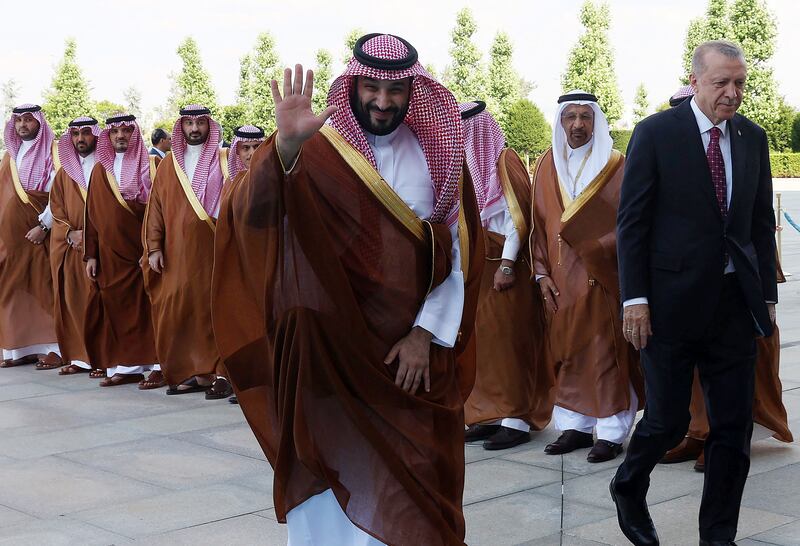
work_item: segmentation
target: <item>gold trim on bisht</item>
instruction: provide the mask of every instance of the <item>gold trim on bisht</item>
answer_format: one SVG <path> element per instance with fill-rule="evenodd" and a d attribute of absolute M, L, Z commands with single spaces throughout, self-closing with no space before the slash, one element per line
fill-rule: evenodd
<path fill-rule="evenodd" d="M 120 192 L 119 185 L 112 171 L 106 171 L 106 175 L 108 179 L 108 183 L 112 192 L 119 203 L 123 207 L 130 213 L 135 216 L 135 214 L 126 201 L 125 201 Z"/>
<path fill-rule="evenodd" d="M 564 211 L 561 216 L 561 222 L 565 223 L 581 210 L 582 207 L 603 189 L 623 159 L 622 153 L 617 150 L 612 150 L 609 160 L 600 172 L 579 195 L 566 206 Z"/>
<path fill-rule="evenodd" d="M 366 158 L 332 127 L 325 124 L 320 130 L 321 134 L 329 141 L 334 148 L 359 177 L 365 185 L 385 208 L 413 235 L 422 241 L 426 241 L 426 232 L 423 222 L 382 177 Z"/>
<path fill-rule="evenodd" d="M 512 153 L 516 155 L 516 152 L 509 148 L 505 148 L 502 152 L 498 160 L 498 174 L 504 196 L 517 232 L 520 234 L 526 233 L 528 229 L 527 226 L 526 213 L 521 208 L 514 191 L 508 175 L 505 159 L 507 153 Z"/>
<path fill-rule="evenodd" d="M 174 154 L 171 154 L 175 171 L 181 186 L 186 196 L 188 201 L 196 215 L 210 227 L 213 233 L 215 230 L 215 225 L 212 219 L 207 213 L 192 189 L 191 184 L 186 174 L 180 166 Z"/>

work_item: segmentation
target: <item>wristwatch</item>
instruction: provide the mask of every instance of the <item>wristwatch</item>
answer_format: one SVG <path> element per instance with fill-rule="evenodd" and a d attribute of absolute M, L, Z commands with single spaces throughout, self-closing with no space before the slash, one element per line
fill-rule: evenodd
<path fill-rule="evenodd" d="M 40 221 L 39 226 L 45 233 L 49 232 L 50 228 L 49 228 Z"/>
<path fill-rule="evenodd" d="M 514 272 L 513 268 L 508 266 L 502 266 L 501 265 L 500 270 L 504 275 L 509 276 L 513 276 Z"/>

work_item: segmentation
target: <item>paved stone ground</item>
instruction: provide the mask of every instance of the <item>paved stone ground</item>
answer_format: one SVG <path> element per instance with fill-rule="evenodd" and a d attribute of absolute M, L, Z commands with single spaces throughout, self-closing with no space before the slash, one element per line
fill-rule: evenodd
<path fill-rule="evenodd" d="M 271 472 L 238 409 L 224 401 L 208 402 L 200 395 L 168 397 L 161 391 L 140 392 L 132 385 L 103 390 L 85 376 L 61 378 L 55 373 L 24 367 L 0 371 L 0 545 L 119 545 L 132 543 L 154 545 L 284 545 L 287 530 L 275 521 L 271 497 Z M 485 452 L 478 446 L 466 446 L 467 480 L 464 499 L 469 545 L 583 546 L 626 543 L 618 528 L 606 487 L 619 461 L 596 465 L 585 462 L 585 451 L 560 458 L 543 455 L 542 448 L 557 436 L 551 428 L 536 435 L 531 443 L 505 452 Z M 800 446 L 781 444 L 760 431 L 753 445 L 751 471 L 742 506 L 739 541 L 741 545 L 800 545 Z M 664 545 L 697 545 L 697 512 L 703 479 L 686 463 L 656 469 L 650 495 L 651 510 Z M 800 435 L 800 281 L 800 234 L 788 227 L 783 236 L 784 269 L 797 274 L 781 287 L 782 371 L 784 398 L 795 435 Z M 800 192 L 783 193 L 783 207 L 800 220 Z M 564 484 L 562 537 L 562 479 Z"/>

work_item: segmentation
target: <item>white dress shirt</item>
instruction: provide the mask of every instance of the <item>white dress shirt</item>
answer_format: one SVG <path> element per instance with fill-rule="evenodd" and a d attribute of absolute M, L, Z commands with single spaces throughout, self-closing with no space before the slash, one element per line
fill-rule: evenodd
<path fill-rule="evenodd" d="M 568 176 L 568 180 L 561 181 L 564 186 L 567 193 L 573 199 L 577 198 L 594 178 L 586 170 L 581 168 L 585 165 L 584 161 L 592 148 L 594 139 L 592 137 L 587 143 L 580 147 L 574 149 L 567 145 L 565 151 L 567 156 Z"/>
<path fill-rule="evenodd" d="M 512 261 L 516 261 L 521 245 L 518 233 L 509 209 L 504 195 L 496 204 L 481 212 L 481 219 L 484 226 L 487 230 L 504 235 L 505 239 L 501 258 Z"/>
<path fill-rule="evenodd" d="M 703 145 L 703 154 L 707 154 L 708 147 L 710 142 L 710 130 L 714 127 L 720 128 L 721 132 L 719 143 L 723 158 L 725 171 L 727 196 L 727 208 L 730 209 L 732 194 L 732 165 L 731 142 L 727 120 L 723 120 L 716 125 L 703 113 L 697 104 L 694 96 L 691 100 L 690 105 L 695 116 L 698 128 L 700 132 Z M 647 304 L 649 300 L 645 297 L 629 299 L 623 303 L 623 307 L 639 304 Z M 729 259 L 724 271 L 725 274 L 735 272 L 735 268 L 732 260 Z"/>
<path fill-rule="evenodd" d="M 23 164 L 26 153 L 30 150 L 34 143 L 34 139 L 28 141 L 22 140 L 15 162 L 19 170 Z M 49 229 L 52 227 L 53 219 L 49 204 L 49 202 L 44 211 L 38 217 L 40 222 Z M 54 169 L 51 169 L 48 182 L 45 186 L 44 191 L 50 191 L 56 174 Z"/>
<path fill-rule="evenodd" d="M 116 180 L 118 187 L 120 183 L 122 171 L 122 167 L 125 154 L 125 152 L 116 152 L 115 157 L 113 168 L 113 174 Z"/>
<path fill-rule="evenodd" d="M 434 207 L 434 195 L 433 184 L 425 157 L 419 142 L 414 134 L 405 124 L 401 124 L 395 131 L 388 135 L 380 136 L 364 133 L 376 159 L 377 169 L 383 178 L 415 213 L 420 219 L 428 219 L 432 215 Z M 458 228 L 457 224 L 450 227 L 452 238 L 452 271 L 444 282 L 430 292 L 417 315 L 414 326 L 419 326 L 432 333 L 434 342 L 445 347 L 453 347 L 456 342 L 463 311 L 464 299 L 464 279 L 461 267 Z"/>
<path fill-rule="evenodd" d="M 81 165 L 86 183 L 87 189 L 90 182 L 91 173 L 93 169 L 96 162 L 95 153 L 94 151 L 84 157 L 79 155 Z"/>

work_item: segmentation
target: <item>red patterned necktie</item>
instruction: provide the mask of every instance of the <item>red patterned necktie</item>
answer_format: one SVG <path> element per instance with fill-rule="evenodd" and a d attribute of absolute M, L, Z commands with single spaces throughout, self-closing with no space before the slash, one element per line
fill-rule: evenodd
<path fill-rule="evenodd" d="M 707 150 L 707 158 L 719 208 L 724 221 L 726 218 L 728 210 L 727 203 L 727 188 L 724 159 L 721 150 L 719 141 L 722 131 L 717 127 L 710 128 L 710 141 Z"/>

